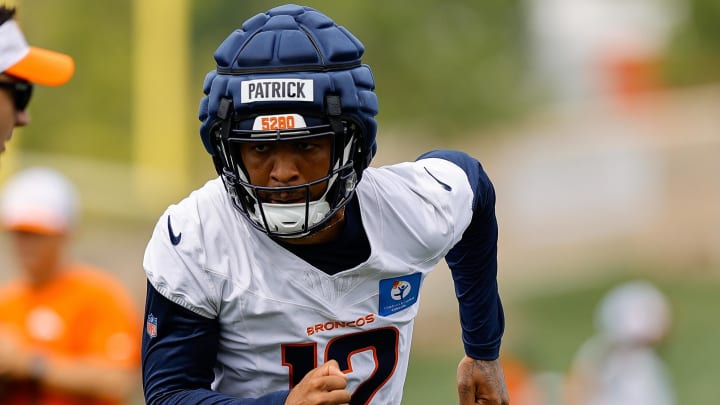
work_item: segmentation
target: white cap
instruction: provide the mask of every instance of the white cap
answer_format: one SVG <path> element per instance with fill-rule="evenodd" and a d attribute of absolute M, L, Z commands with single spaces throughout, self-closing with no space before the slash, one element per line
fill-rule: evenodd
<path fill-rule="evenodd" d="M 37 47 L 29 46 L 25 38 L 14 20 L 8 20 L 0 26 L 0 71 L 33 83 L 51 86 L 61 85 L 68 81 L 73 75 L 75 66 L 72 58 L 65 54 Z"/>
<path fill-rule="evenodd" d="M 0 206 L 0 219 L 4 228 L 10 230 L 18 230 L 46 234 L 63 234 L 70 230 L 76 221 L 79 205 L 78 193 L 72 183 L 64 176 L 56 170 L 40 167 L 36 167 L 19 172 L 8 180 L 2 192 Z"/>
<path fill-rule="evenodd" d="M 598 309 L 598 313 L 596 318 L 598 329 L 609 338 L 615 341 L 633 343 L 646 343 L 658 341 L 666 335 L 671 322 L 670 305 L 664 294 L 649 282 L 639 280 L 625 283 L 611 290 L 602 301 Z"/>

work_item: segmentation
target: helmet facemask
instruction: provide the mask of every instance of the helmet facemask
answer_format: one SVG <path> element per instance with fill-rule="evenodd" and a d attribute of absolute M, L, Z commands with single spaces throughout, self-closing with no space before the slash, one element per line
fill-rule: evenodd
<path fill-rule="evenodd" d="M 349 200 L 359 179 L 356 159 L 359 155 L 362 143 L 362 132 L 356 123 L 339 117 L 332 118 L 295 114 L 259 114 L 252 117 L 232 117 L 223 121 L 216 129 L 214 145 L 221 167 L 217 167 L 232 200 L 237 209 L 247 218 L 252 225 L 274 237 L 285 238 L 300 238 L 322 229 Z M 253 184 L 241 156 L 241 147 L 248 144 L 255 145 L 284 142 L 310 141 L 327 136 L 331 142 L 329 165 L 324 176 L 302 184 L 278 187 L 269 187 Z M 297 127 L 287 128 L 261 129 L 257 123 L 270 117 L 289 117 L 301 122 Z M 287 199 L 292 196 L 291 203 L 276 203 L 272 201 Z"/>

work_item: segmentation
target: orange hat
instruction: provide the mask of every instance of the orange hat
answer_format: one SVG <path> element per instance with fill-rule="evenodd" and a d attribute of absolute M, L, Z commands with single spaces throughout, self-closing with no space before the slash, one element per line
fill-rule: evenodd
<path fill-rule="evenodd" d="M 29 46 L 22 33 L 14 20 L 8 20 L 0 26 L 0 71 L 27 81 L 43 85 L 54 86 L 66 83 L 72 76 L 74 72 L 74 60 L 68 55 L 40 48 Z"/>
<path fill-rule="evenodd" d="M 25 170 L 14 175 L 5 185 L 0 196 L 0 221 L 3 227 L 8 230 L 33 232 L 41 234 L 54 235 L 67 233 L 75 223 L 79 207 L 77 191 L 71 182 L 56 170 L 40 167 Z"/>

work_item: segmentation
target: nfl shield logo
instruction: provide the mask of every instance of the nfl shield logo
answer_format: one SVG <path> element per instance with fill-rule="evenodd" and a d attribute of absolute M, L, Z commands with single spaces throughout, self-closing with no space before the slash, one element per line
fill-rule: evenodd
<path fill-rule="evenodd" d="M 153 338 L 157 336 L 157 319 L 153 314 L 149 314 L 147 319 L 146 326 L 146 331 L 149 337 Z"/>

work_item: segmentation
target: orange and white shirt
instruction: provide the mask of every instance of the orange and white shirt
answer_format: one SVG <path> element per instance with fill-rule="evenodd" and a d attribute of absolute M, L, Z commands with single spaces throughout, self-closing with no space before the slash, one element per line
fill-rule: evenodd
<path fill-rule="evenodd" d="M 19 279 L 0 288 L 0 329 L 19 339 L 26 347 L 51 359 L 55 356 L 81 358 L 111 367 L 127 368 L 140 366 L 140 325 L 137 307 L 123 286 L 109 275 L 86 265 L 74 265 L 62 270 L 57 278 L 45 286 L 34 288 Z M 104 399 L 93 400 L 70 393 L 44 388 L 33 387 L 29 384 L 14 383 L 0 392 L 0 399 L 3 404 L 22 404 L 37 403 L 47 405 L 119 405 L 120 401 Z"/>

